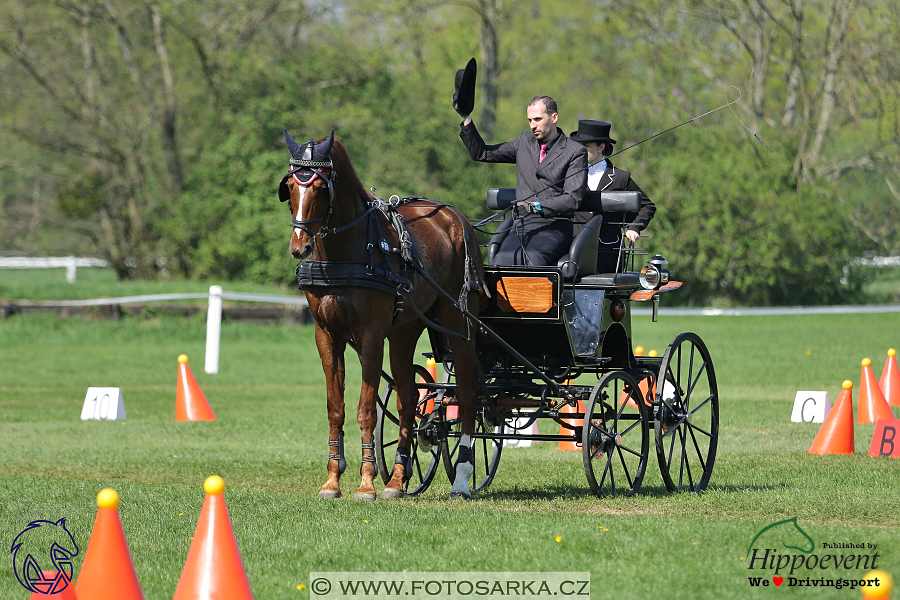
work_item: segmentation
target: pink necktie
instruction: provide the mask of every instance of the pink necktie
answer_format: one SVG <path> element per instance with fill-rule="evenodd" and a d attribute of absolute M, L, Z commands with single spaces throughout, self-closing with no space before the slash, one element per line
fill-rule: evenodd
<path fill-rule="evenodd" d="M 539 163 L 541 163 L 545 158 L 547 154 L 547 144 L 541 144 L 540 147 L 539 159 Z"/>

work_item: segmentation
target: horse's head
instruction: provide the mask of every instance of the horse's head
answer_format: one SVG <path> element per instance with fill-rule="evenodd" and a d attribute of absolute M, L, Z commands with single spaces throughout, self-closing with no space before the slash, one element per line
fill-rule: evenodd
<path fill-rule="evenodd" d="M 334 133 L 333 129 L 328 138 L 317 142 L 311 140 L 304 144 L 298 144 L 284 128 L 285 141 L 291 153 L 290 169 L 279 185 L 279 197 L 282 202 L 288 201 L 294 227 L 289 248 L 292 255 L 298 259 L 306 259 L 312 252 L 316 234 L 327 228 L 328 219 L 334 207 L 334 187 L 337 182 L 337 175 L 331 157 L 331 153 L 334 142 Z"/>

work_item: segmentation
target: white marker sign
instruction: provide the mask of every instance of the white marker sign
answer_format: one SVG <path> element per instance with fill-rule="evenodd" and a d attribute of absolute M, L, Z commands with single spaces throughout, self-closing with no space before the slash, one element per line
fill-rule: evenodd
<path fill-rule="evenodd" d="M 802 422 L 823 423 L 831 407 L 829 395 L 827 391 L 798 391 L 796 394 L 792 412 L 791 421 L 798 423 Z"/>
<path fill-rule="evenodd" d="M 125 420 L 126 414 L 121 389 L 116 387 L 90 387 L 87 391 L 81 415 L 81 420 Z"/>
<path fill-rule="evenodd" d="M 512 420 L 512 425 L 515 429 L 507 427 L 505 433 L 513 433 L 521 435 L 538 435 L 538 429 L 537 422 L 532 423 L 530 427 L 527 426 L 530 417 L 519 417 Z M 503 440 L 503 446 L 512 448 L 521 447 L 531 447 L 535 442 L 534 440 L 525 439 L 521 440 Z"/>

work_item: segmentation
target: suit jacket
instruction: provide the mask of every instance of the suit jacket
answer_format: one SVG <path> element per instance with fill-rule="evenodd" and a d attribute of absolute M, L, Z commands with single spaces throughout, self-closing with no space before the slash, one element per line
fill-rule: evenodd
<path fill-rule="evenodd" d="M 630 172 L 616 168 L 610 160 L 607 158 L 607 167 L 600 179 L 597 189 L 592 191 L 638 191 L 643 192 L 632 179 Z M 652 201 L 644 194 L 641 200 L 641 205 L 638 213 L 626 215 L 625 220 L 636 224 L 630 225 L 626 228 L 638 231 L 645 229 L 654 215 L 656 208 Z M 619 227 L 604 223 L 601 227 L 600 238 L 608 243 L 618 236 Z M 576 212 L 574 219 L 575 236 L 581 228 L 595 213 L 589 212 Z"/>
<path fill-rule="evenodd" d="M 473 123 L 462 125 L 460 135 L 473 160 L 491 163 L 515 163 L 517 172 L 516 199 L 523 200 L 537 193 L 530 201 L 540 201 L 542 208 L 539 214 L 528 215 L 525 220 L 533 226 L 550 223 L 559 218 L 570 218 L 580 205 L 586 189 L 587 173 L 587 156 L 585 148 L 580 144 L 571 140 L 557 127 L 558 137 L 543 161 L 539 162 L 540 144 L 534 137 L 531 131 L 524 131 L 515 140 L 495 145 L 486 145 Z M 580 173 L 567 177 L 580 169 Z"/>

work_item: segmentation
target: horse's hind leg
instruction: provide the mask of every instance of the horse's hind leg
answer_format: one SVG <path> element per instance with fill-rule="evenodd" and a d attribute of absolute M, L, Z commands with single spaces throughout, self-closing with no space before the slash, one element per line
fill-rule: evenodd
<path fill-rule="evenodd" d="M 343 454 L 344 395 L 345 366 L 344 357 L 345 343 L 334 340 L 330 334 L 316 326 L 316 341 L 326 379 L 328 420 L 329 424 L 329 449 L 328 474 L 325 484 L 320 488 L 319 496 L 325 498 L 337 498 L 341 496 L 339 480 L 346 464 Z"/>
<path fill-rule="evenodd" d="M 425 326 L 419 319 L 391 330 L 388 337 L 390 350 L 390 363 L 397 394 L 397 407 L 399 418 L 399 434 L 393 474 L 382 493 L 382 498 L 398 498 L 404 495 L 404 484 L 411 474 L 408 470 L 413 468 L 410 453 L 417 404 L 419 396 L 415 385 L 414 354 L 417 341 Z"/>
<path fill-rule="evenodd" d="M 474 472 L 474 458 L 472 437 L 479 395 L 483 382 L 479 379 L 481 371 L 479 367 L 473 343 L 459 336 L 448 336 L 457 377 L 457 396 L 459 407 L 459 416 L 461 428 L 461 435 L 455 470 L 455 478 L 451 489 L 450 498 L 471 498 L 469 483 Z M 465 336 L 469 333 L 464 315 L 447 301 L 441 304 L 441 320 L 448 328 Z M 468 306 L 477 306 L 477 296 L 474 292 L 470 294 Z"/>

